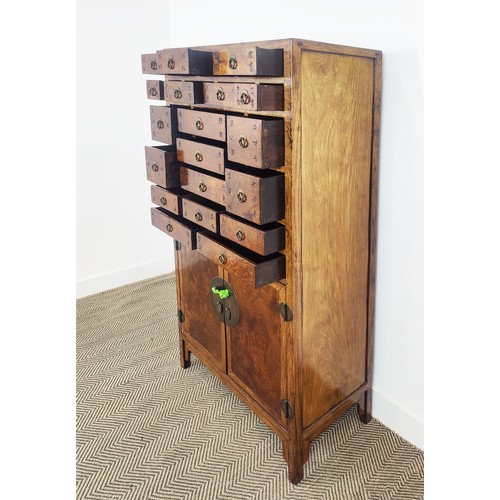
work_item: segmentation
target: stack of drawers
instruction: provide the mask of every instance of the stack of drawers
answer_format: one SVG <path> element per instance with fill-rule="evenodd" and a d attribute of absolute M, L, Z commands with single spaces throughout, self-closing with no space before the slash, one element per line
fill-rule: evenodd
<path fill-rule="evenodd" d="M 151 208 L 152 224 L 191 250 L 197 250 L 221 266 L 236 267 L 242 273 L 254 276 L 256 288 L 285 277 L 285 255 L 278 253 L 285 248 L 285 225 L 278 223 L 285 217 L 285 175 L 278 170 L 284 166 L 284 118 L 277 116 L 245 116 L 249 111 L 278 111 L 278 115 L 284 112 L 284 84 L 247 83 L 243 81 L 231 81 L 234 75 L 270 75 L 283 77 L 283 50 L 253 47 L 237 50 L 228 61 L 225 53 L 187 49 L 172 49 L 142 56 L 143 73 L 173 75 L 232 75 L 224 81 L 201 81 L 169 76 L 164 80 L 147 80 L 147 95 L 150 99 L 166 101 L 166 106 L 150 105 L 151 138 L 170 146 L 146 146 L 147 179 L 154 183 L 151 189 L 151 201 L 160 208 Z"/>
<path fill-rule="evenodd" d="M 291 482 L 300 482 L 312 439 L 355 403 L 363 423 L 371 419 L 378 175 L 378 137 L 380 118 L 381 52 L 294 39 L 214 46 L 165 49 L 142 55 L 142 73 L 156 76 L 146 81 L 147 98 L 151 100 L 150 119 L 152 145 L 145 146 L 146 174 L 151 184 L 151 224 L 174 239 L 181 367 L 188 368 L 192 352 L 273 430 L 281 440 Z"/>

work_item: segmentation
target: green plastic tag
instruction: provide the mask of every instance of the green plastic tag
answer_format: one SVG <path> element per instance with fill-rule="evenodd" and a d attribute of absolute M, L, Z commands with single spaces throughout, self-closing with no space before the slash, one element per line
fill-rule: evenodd
<path fill-rule="evenodd" d="M 214 294 L 218 294 L 221 299 L 223 299 L 229 297 L 230 293 L 229 290 L 225 289 L 222 289 L 220 290 L 215 287 L 211 287 L 213 288 L 211 289 Z"/>

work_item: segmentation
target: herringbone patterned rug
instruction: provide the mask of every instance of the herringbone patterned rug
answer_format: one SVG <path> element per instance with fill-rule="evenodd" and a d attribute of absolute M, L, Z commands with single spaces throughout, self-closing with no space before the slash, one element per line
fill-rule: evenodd
<path fill-rule="evenodd" d="M 304 479 L 297 487 L 289 483 L 279 439 L 194 357 L 190 369 L 182 370 L 179 364 L 174 276 L 166 275 L 128 285 L 81 299 L 77 303 L 77 498 L 83 500 L 110 499 L 193 499 L 202 500 L 229 499 L 423 499 L 423 453 L 375 420 L 365 426 L 360 423 L 353 408 L 313 442 L 310 458 L 304 469 Z"/>

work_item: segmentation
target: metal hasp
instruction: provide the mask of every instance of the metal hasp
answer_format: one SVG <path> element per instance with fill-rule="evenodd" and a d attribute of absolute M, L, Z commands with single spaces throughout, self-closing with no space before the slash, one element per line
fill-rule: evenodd
<path fill-rule="evenodd" d="M 240 315 L 240 310 L 237 298 L 233 290 L 229 284 L 220 277 L 216 277 L 211 280 L 209 293 L 213 310 L 220 321 L 233 328 L 239 323 Z"/>
<path fill-rule="evenodd" d="M 281 408 L 284 414 L 286 419 L 289 419 L 293 417 L 293 409 L 288 400 L 284 399 L 282 400 L 281 401 Z"/>

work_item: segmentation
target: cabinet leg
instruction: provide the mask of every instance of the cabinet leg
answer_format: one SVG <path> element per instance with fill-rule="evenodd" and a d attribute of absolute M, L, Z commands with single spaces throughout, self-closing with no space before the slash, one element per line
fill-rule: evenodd
<path fill-rule="evenodd" d="M 283 452 L 284 458 L 288 465 L 288 477 L 290 482 L 297 485 L 303 478 L 303 466 L 309 455 L 309 442 L 299 442 L 287 441 L 283 443 Z"/>
<path fill-rule="evenodd" d="M 369 423 L 372 417 L 372 389 L 370 388 L 363 394 L 357 405 L 358 414 L 362 423 L 366 424 Z"/>
<path fill-rule="evenodd" d="M 191 366 L 191 354 L 182 338 L 180 338 L 180 361 L 181 367 L 185 369 Z"/>

